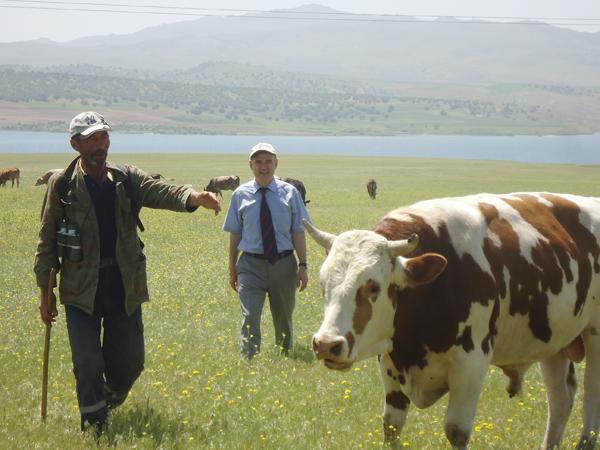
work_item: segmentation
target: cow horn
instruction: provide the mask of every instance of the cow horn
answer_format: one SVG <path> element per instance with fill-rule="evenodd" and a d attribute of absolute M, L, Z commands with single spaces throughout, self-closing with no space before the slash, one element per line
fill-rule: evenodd
<path fill-rule="evenodd" d="M 412 234 L 408 239 L 402 240 L 392 241 L 388 242 L 388 251 L 392 257 L 403 256 L 407 255 L 415 249 L 419 243 L 419 238 L 417 234 Z"/>
<path fill-rule="evenodd" d="M 303 219 L 303 223 L 305 228 L 314 240 L 319 244 L 329 251 L 333 243 L 337 236 L 333 234 L 322 231 L 318 229 L 305 219 Z"/>

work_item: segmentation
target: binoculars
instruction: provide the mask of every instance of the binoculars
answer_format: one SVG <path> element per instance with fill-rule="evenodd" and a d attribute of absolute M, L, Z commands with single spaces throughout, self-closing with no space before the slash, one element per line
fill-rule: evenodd
<path fill-rule="evenodd" d="M 57 247 L 57 253 L 59 258 L 63 259 L 65 258 L 72 262 L 80 262 L 83 258 L 81 246 L 81 239 L 79 231 L 76 226 L 67 223 L 63 221 L 58 232 Z"/>

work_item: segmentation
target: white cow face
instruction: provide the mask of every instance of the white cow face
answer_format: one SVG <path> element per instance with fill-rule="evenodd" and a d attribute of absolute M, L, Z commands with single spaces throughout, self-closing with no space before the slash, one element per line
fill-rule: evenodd
<path fill-rule="evenodd" d="M 442 256 L 430 254 L 408 259 L 400 256 L 411 252 L 418 244 L 417 236 L 401 241 L 388 241 L 382 236 L 370 231 L 349 231 L 336 236 L 318 230 L 305 222 L 306 228 L 314 239 L 330 251 L 321 269 L 320 279 L 325 299 L 324 321 L 313 339 L 313 348 L 318 358 L 323 360 L 327 367 L 341 370 L 350 368 L 355 361 L 391 351 L 392 345 L 393 327 L 395 308 L 394 299 L 390 287 L 393 282 L 395 289 L 422 284 L 424 275 L 431 282 L 445 267 L 445 260 Z"/>

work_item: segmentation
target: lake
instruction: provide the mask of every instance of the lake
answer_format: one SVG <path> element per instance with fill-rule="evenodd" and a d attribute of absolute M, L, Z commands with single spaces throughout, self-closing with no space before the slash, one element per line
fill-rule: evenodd
<path fill-rule="evenodd" d="M 421 135 L 383 136 L 253 136 L 197 135 L 135 134 L 111 133 L 111 152 L 116 153 L 221 153 L 246 154 L 255 143 L 263 141 L 272 143 L 281 155 L 290 154 L 324 155 L 416 157 L 491 160 L 508 160 L 531 163 L 584 164 L 600 164 L 600 133 L 589 135 L 503 136 Z M 0 153 L 58 153 L 70 150 L 66 133 L 14 131 L 0 130 Z"/>

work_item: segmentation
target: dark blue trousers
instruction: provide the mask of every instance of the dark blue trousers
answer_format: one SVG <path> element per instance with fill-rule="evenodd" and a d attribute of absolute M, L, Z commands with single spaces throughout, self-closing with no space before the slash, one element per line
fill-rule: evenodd
<path fill-rule="evenodd" d="M 101 269 L 95 302 L 93 315 L 88 314 L 76 306 L 65 305 L 66 319 L 71 349 L 82 430 L 86 422 L 93 424 L 102 424 L 106 422 L 108 408 L 120 405 L 126 398 L 130 389 L 143 370 L 144 366 L 144 344 L 141 306 L 130 317 L 125 313 L 124 302 L 124 290 L 119 270 L 117 266 Z"/>

